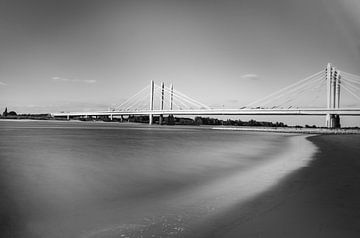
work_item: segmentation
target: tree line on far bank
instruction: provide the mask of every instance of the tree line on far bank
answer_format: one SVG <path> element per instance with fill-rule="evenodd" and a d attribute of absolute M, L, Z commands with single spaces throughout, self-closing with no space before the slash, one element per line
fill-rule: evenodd
<path fill-rule="evenodd" d="M 287 125 L 282 122 L 274 122 L 276 123 L 265 121 L 258 121 L 251 119 L 253 120 L 247 121 L 243 121 L 239 119 L 238 120 L 226 119 L 228 120 L 223 120 L 215 118 L 203 117 L 195 117 L 194 122 L 197 125 L 217 125 L 236 126 L 249 126 L 268 127 L 288 127 L 288 125 Z"/>
<path fill-rule="evenodd" d="M 282 122 L 277 122 L 259 121 L 253 120 L 247 121 L 227 119 L 228 120 L 223 120 L 215 118 L 205 117 L 199 117 L 192 118 L 175 117 L 172 115 L 161 118 L 161 124 L 166 125 L 198 125 L 196 126 L 205 125 L 212 125 L 216 126 L 220 125 L 229 126 L 246 126 L 269 127 L 289 127 Z M 119 118 L 115 117 L 114 116 L 113 121 L 122 121 L 138 123 L 149 123 L 149 116 L 135 116 L 129 115 L 131 116 Z M 85 121 L 92 120 L 111 121 L 107 116 L 101 116 L 96 118 L 73 118 L 76 119 L 83 120 Z M 154 116 L 152 121 L 156 124 L 160 123 L 160 116 Z"/>
<path fill-rule="evenodd" d="M 28 119 L 41 120 L 45 120 L 52 119 L 51 115 L 49 114 L 19 114 L 14 111 L 8 111 L 8 110 L 7 106 L 2 114 L 0 114 L 0 119 Z"/>

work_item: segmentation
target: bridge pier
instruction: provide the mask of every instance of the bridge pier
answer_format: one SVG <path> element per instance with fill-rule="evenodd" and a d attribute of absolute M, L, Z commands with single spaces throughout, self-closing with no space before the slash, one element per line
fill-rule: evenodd
<path fill-rule="evenodd" d="M 340 117 L 339 115 L 335 114 L 327 114 L 326 116 L 326 120 L 325 127 L 330 128 L 341 128 Z"/>
<path fill-rule="evenodd" d="M 337 128 L 341 128 L 340 117 L 339 115 L 335 115 L 334 123 L 334 127 Z"/>
<path fill-rule="evenodd" d="M 326 127 L 331 128 L 339 128 L 341 127 L 340 120 L 340 116 L 336 114 L 327 114 L 326 117 Z"/>

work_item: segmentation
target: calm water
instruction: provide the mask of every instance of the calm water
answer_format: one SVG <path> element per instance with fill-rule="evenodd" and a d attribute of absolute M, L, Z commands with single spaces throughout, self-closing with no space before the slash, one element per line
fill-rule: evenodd
<path fill-rule="evenodd" d="M 46 122 L 0 121 L 0 205 L 1 237 L 165 237 L 180 236 L 190 231 L 203 218 L 216 209 L 216 204 L 210 201 L 216 189 L 215 184 L 234 175 L 248 171 L 267 162 L 288 144 L 288 136 L 258 133 L 222 131 L 194 128 L 150 128 L 146 126 L 123 125 L 108 123 Z M 238 194 L 232 199 L 240 199 L 242 195 Z"/>

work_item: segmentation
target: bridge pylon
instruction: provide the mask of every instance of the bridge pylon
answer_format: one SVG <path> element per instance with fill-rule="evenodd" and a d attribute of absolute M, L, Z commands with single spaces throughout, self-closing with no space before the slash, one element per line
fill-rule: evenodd
<path fill-rule="evenodd" d="M 160 106 L 160 110 L 164 110 L 164 98 L 165 100 L 164 96 L 165 98 L 164 91 L 164 82 L 162 82 L 161 85 L 161 93 Z M 159 124 L 160 126 L 163 122 L 163 114 L 160 114 L 159 117 Z"/>
<path fill-rule="evenodd" d="M 151 80 L 150 85 L 150 109 L 149 107 L 150 112 L 152 112 L 154 107 L 154 82 L 155 81 Z M 152 125 L 153 123 L 153 114 L 150 113 L 149 116 L 149 125 Z"/>
<path fill-rule="evenodd" d="M 328 63 L 325 71 L 326 75 L 327 95 L 327 109 L 336 109 L 340 107 L 340 85 L 341 81 L 340 80 L 341 78 L 340 71 L 339 71 L 329 63 Z M 340 116 L 336 114 L 332 114 L 328 113 L 329 114 L 326 114 L 325 126 L 329 128 L 340 128 Z"/>

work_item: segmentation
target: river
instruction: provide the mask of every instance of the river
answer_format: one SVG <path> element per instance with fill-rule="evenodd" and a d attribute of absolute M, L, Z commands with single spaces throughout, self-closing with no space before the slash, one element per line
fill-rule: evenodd
<path fill-rule="evenodd" d="M 286 150 L 295 144 L 294 136 L 281 134 L 210 130 L 210 128 L 190 127 L 151 127 L 143 125 L 112 123 L 37 121 L 0 121 L 0 188 L 1 192 L 0 205 L 1 237 L 186 237 L 195 232 L 204 221 L 222 209 L 229 209 L 233 203 L 248 199 L 275 183 L 285 174 L 292 170 L 304 165 L 314 149 L 306 145 L 309 153 L 303 156 L 302 160 L 284 167 L 284 160 L 279 159 L 285 153 L 290 154 Z M 249 186 L 254 178 L 265 178 Z M 271 167 L 277 161 L 283 161 L 277 168 Z M 282 172 L 277 171 L 280 165 Z"/>

